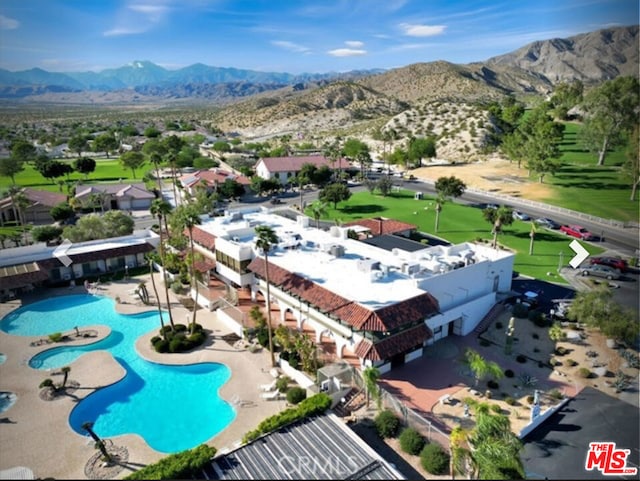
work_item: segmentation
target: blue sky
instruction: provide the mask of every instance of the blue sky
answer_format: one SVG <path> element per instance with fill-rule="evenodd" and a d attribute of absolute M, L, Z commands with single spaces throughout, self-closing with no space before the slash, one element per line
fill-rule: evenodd
<path fill-rule="evenodd" d="M 119 67 L 135 60 L 148 60 L 171 70 L 200 62 L 207 65 L 289 73 L 343 71 L 355 69 L 392 68 L 419 62 L 442 60 L 458 63 L 478 61 L 513 50 L 535 40 L 569 36 L 611 26 L 638 24 L 638 0 L 481 0 L 469 1 L 447 0 L 55 0 L 1 0 L 0 5 L 0 67 L 13 71 L 37 67 L 52 71 L 80 71 Z"/>

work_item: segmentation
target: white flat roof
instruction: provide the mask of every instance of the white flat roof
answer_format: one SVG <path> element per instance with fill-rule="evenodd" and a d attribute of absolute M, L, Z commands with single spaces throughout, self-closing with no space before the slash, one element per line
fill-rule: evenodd
<path fill-rule="evenodd" d="M 465 259 L 473 259 L 475 263 L 500 259 L 514 254 L 482 246 L 466 243 L 448 247 L 438 246 L 430 247 L 411 253 L 397 249 L 390 251 L 345 237 L 347 228 L 333 228 L 334 234 L 311 227 L 313 220 L 306 228 L 302 223 L 262 210 L 255 209 L 242 212 L 242 218 L 236 210 L 234 221 L 228 216 L 205 220 L 197 227 L 216 236 L 232 240 L 239 245 L 255 248 L 253 230 L 257 225 L 267 225 L 273 228 L 280 241 L 279 246 L 269 254 L 270 262 L 286 270 L 297 274 L 329 290 L 372 309 L 396 303 L 424 293 L 424 289 L 417 287 L 418 281 L 437 276 L 452 269 L 465 266 Z M 240 236 L 232 236 L 233 232 L 240 232 Z"/>

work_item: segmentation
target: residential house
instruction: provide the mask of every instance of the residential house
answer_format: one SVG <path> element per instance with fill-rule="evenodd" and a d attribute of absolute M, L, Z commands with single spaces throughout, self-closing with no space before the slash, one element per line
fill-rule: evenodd
<path fill-rule="evenodd" d="M 310 156 L 299 156 L 279 157 L 261 158 L 256 165 L 255 169 L 257 175 L 265 179 L 274 179 L 279 181 L 282 185 L 286 185 L 302 168 L 304 164 L 311 164 L 319 168 L 326 165 L 330 168 L 335 168 L 331 160 L 321 155 L 312 155 Z M 346 162 L 343 164 L 346 166 Z"/>
<path fill-rule="evenodd" d="M 68 201 L 66 195 L 60 193 L 24 188 L 21 192 L 29 202 L 29 204 L 22 213 L 24 222 L 28 224 L 52 224 L 54 221 L 50 214 L 51 209 L 58 204 Z M 10 196 L 0 199 L 0 226 L 8 222 L 15 222 L 19 221 L 19 214 L 13 202 L 13 198 Z"/>
<path fill-rule="evenodd" d="M 280 240 L 269 255 L 269 279 L 272 304 L 280 310 L 280 322 L 284 323 L 288 312 L 295 318 L 297 328 L 313 328 L 316 342 L 335 342 L 337 356 L 357 356 L 361 366 L 375 365 L 383 372 L 423 355 L 425 346 L 450 335 L 466 335 L 472 331 L 499 299 L 499 294 L 510 292 L 514 257 L 512 252 L 494 249 L 484 244 L 466 243 L 447 246 L 443 245 L 404 250 L 402 243 L 390 250 L 348 238 L 348 227 L 333 226 L 328 232 L 310 227 L 308 217 L 299 215 L 295 221 L 272 213 L 263 207 L 227 212 L 225 216 L 203 220 L 195 229 L 202 241 L 215 246 L 215 252 L 199 243 L 198 250 L 209 253 L 209 259 L 215 258 L 215 273 L 233 286 L 250 288 L 253 299 L 266 298 L 266 267 L 264 258 L 255 246 L 255 227 L 259 225 L 271 226 Z"/>
<path fill-rule="evenodd" d="M 149 191 L 143 183 L 136 184 L 103 184 L 81 185 L 77 187 L 75 198 L 80 205 L 91 207 L 95 206 L 104 210 L 122 210 L 124 211 L 149 209 L 153 200 L 156 199 L 155 194 Z"/>
<path fill-rule="evenodd" d="M 184 175 L 180 177 L 180 182 L 184 189 L 191 195 L 195 196 L 197 186 L 203 186 L 208 192 L 212 192 L 216 190 L 218 185 L 226 181 L 234 180 L 247 188 L 251 183 L 250 179 L 244 176 L 236 174 L 217 168 L 206 170 L 200 170 Z"/>

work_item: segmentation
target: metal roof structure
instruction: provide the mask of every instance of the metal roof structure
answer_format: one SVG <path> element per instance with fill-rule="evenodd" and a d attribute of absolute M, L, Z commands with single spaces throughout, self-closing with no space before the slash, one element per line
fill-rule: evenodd
<path fill-rule="evenodd" d="M 356 479 L 368 480 L 385 479 L 405 479 L 402 475 L 381 457 L 358 436 L 333 414 L 325 414 L 298 422 L 266 435 L 248 444 L 215 458 L 204 474 L 206 478 L 223 480 L 292 479 L 310 480 L 319 479 L 339 479 L 343 480 Z"/>

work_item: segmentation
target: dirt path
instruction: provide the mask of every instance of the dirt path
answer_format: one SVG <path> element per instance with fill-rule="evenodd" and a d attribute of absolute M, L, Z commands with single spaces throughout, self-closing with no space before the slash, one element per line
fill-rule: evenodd
<path fill-rule="evenodd" d="M 437 180 L 440 176 L 455 176 L 464 181 L 467 186 L 472 188 L 540 201 L 544 199 L 553 198 L 553 191 L 549 185 L 529 181 L 527 169 L 523 168 L 518 169 L 516 164 L 499 158 L 495 158 L 487 161 L 449 165 L 436 164 L 411 171 L 414 175 L 421 179 Z"/>

